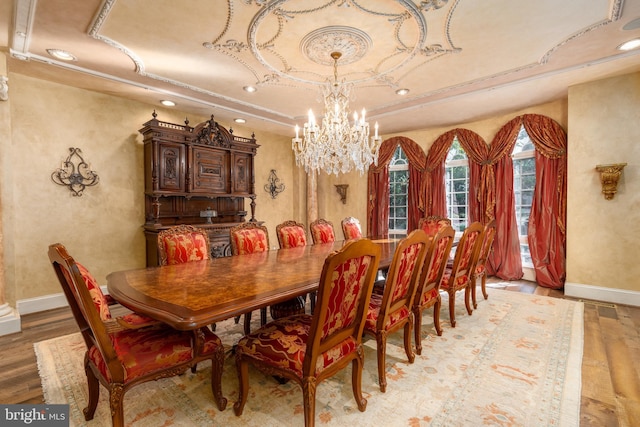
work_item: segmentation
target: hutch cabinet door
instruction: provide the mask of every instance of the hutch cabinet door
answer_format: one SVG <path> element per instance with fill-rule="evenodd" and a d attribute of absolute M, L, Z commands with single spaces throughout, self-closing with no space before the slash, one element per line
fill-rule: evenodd
<path fill-rule="evenodd" d="M 229 151 L 218 150 L 207 147 L 192 146 L 191 151 L 191 159 L 190 163 L 192 170 L 192 177 L 189 190 L 192 193 L 225 194 L 229 192 L 228 188 L 230 179 L 228 175 L 229 167 Z"/>
<path fill-rule="evenodd" d="M 157 154 L 158 158 L 157 167 L 157 182 L 158 188 L 152 189 L 156 191 L 185 192 L 185 180 L 186 150 L 183 144 L 162 141 L 157 143 Z"/>
<path fill-rule="evenodd" d="M 232 192 L 238 194 L 251 194 L 253 189 L 253 158 L 251 154 L 237 153 L 232 153 L 233 186 Z"/>

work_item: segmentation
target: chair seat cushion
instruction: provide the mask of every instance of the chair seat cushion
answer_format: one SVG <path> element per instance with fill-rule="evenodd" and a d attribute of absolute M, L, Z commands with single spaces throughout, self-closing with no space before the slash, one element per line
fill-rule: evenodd
<path fill-rule="evenodd" d="M 194 356 L 192 344 L 193 331 L 179 331 L 162 324 L 142 329 L 118 331 L 110 335 L 117 355 L 125 370 L 125 384 L 143 375 L 161 371 L 181 363 L 190 361 Z M 222 344 L 218 336 L 206 328 L 202 328 L 205 337 L 202 355 L 212 354 Z M 111 381 L 104 359 L 96 347 L 92 346 L 88 352 L 89 359 L 98 369 L 107 380 Z"/>
<path fill-rule="evenodd" d="M 251 357 L 265 365 L 289 371 L 301 378 L 303 373 L 303 366 L 312 319 L 312 315 L 302 314 L 275 320 L 252 333 L 240 339 L 236 347 L 236 353 Z M 352 337 L 348 337 L 338 345 L 327 351 L 318 358 L 315 370 L 316 376 L 324 369 L 356 351 L 357 343 Z"/>
<path fill-rule="evenodd" d="M 367 318 L 365 324 L 365 330 L 375 333 L 377 329 L 376 325 L 378 320 L 382 299 L 382 295 L 372 294 L 369 304 L 369 308 L 367 314 Z M 389 315 L 389 321 L 384 326 L 385 330 L 389 330 L 394 327 L 397 323 L 406 319 L 409 317 L 410 312 L 404 305 Z"/>
<path fill-rule="evenodd" d="M 453 288 L 455 290 L 459 290 L 464 288 L 468 284 L 469 280 L 469 275 L 465 274 L 456 278 Z M 450 287 L 449 286 L 450 279 L 452 270 L 447 268 L 444 272 L 441 283 L 441 288 L 448 291 Z"/>
<path fill-rule="evenodd" d="M 423 306 L 435 300 L 439 297 L 439 290 L 435 288 L 433 288 L 423 294 L 419 303 L 419 306 Z"/>
<path fill-rule="evenodd" d="M 159 324 L 160 322 L 143 314 L 133 312 L 122 316 L 117 318 L 118 322 L 119 323 L 126 328 L 135 329 L 155 325 Z"/>

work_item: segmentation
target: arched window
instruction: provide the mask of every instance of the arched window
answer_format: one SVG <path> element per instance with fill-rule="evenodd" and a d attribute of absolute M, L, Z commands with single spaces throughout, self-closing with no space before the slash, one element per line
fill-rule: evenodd
<path fill-rule="evenodd" d="M 516 219 L 520 244 L 520 249 L 523 266 L 528 267 L 533 267 L 528 242 L 528 226 L 536 180 L 535 169 L 535 147 L 525 129 L 522 125 L 512 152 L 514 180 L 514 193 L 515 201 Z"/>
<path fill-rule="evenodd" d="M 409 163 L 404 151 L 398 146 L 389 165 L 389 183 L 390 187 L 389 192 L 389 235 L 398 234 L 403 235 L 407 234 L 408 193 L 409 189 L 409 171 L 408 167 Z"/>
<path fill-rule="evenodd" d="M 468 159 L 456 136 L 453 140 L 452 144 L 448 152 L 445 163 L 445 177 L 447 216 L 451 221 L 452 226 L 456 232 L 462 232 L 468 225 L 468 206 L 469 172 Z"/>

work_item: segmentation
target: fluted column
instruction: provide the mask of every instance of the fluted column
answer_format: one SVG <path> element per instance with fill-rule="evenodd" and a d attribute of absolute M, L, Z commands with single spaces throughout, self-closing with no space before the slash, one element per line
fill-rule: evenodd
<path fill-rule="evenodd" d="M 317 173 L 314 171 L 310 171 L 307 175 L 307 224 L 312 224 L 310 223 L 318 219 L 318 206 L 317 183 Z"/>
<path fill-rule="evenodd" d="M 6 283 L 5 282 L 4 254 L 4 244 L 2 224 L 2 201 L 0 197 L 0 318 L 8 315 L 13 314 L 13 310 L 6 301 L 5 290 Z"/>
<path fill-rule="evenodd" d="M 4 207 L 2 197 L 5 192 L 2 190 L 7 183 L 3 180 L 3 175 L 0 175 L 0 336 L 9 334 L 19 332 L 21 328 L 19 313 L 10 306 L 6 301 L 5 256 L 4 225 L 2 220 Z M 4 156 L 8 156 L 10 152 L 9 148 L 11 144 L 11 126 L 9 102 L 9 85 L 6 56 L 0 52 L 0 156 Z M 0 165 L 7 165 L 8 163 L 6 158 L 0 157 Z"/>

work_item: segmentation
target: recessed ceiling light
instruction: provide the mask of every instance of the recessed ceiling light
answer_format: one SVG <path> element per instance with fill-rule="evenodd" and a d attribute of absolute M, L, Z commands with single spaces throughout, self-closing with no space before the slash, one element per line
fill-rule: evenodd
<path fill-rule="evenodd" d="M 58 59 L 66 61 L 77 61 L 77 59 L 74 55 L 69 52 L 63 50 L 57 49 L 47 49 L 47 53 L 52 56 Z"/>
<path fill-rule="evenodd" d="M 396 90 L 396 94 L 401 96 L 405 95 L 409 93 L 409 89 L 403 88 L 401 89 Z"/>
<path fill-rule="evenodd" d="M 617 47 L 620 50 L 626 51 L 631 50 L 640 47 L 640 38 L 636 38 L 628 41 L 624 43 Z"/>
<path fill-rule="evenodd" d="M 172 101 L 168 100 L 160 100 L 161 104 L 165 106 L 171 106 L 171 107 L 176 105 L 176 103 Z"/>
<path fill-rule="evenodd" d="M 252 93 L 257 91 L 257 89 L 253 86 L 246 86 L 242 88 L 247 92 Z"/>
<path fill-rule="evenodd" d="M 246 120 L 242 118 L 236 118 L 235 117 L 234 122 L 242 124 L 247 122 L 246 121 Z"/>

